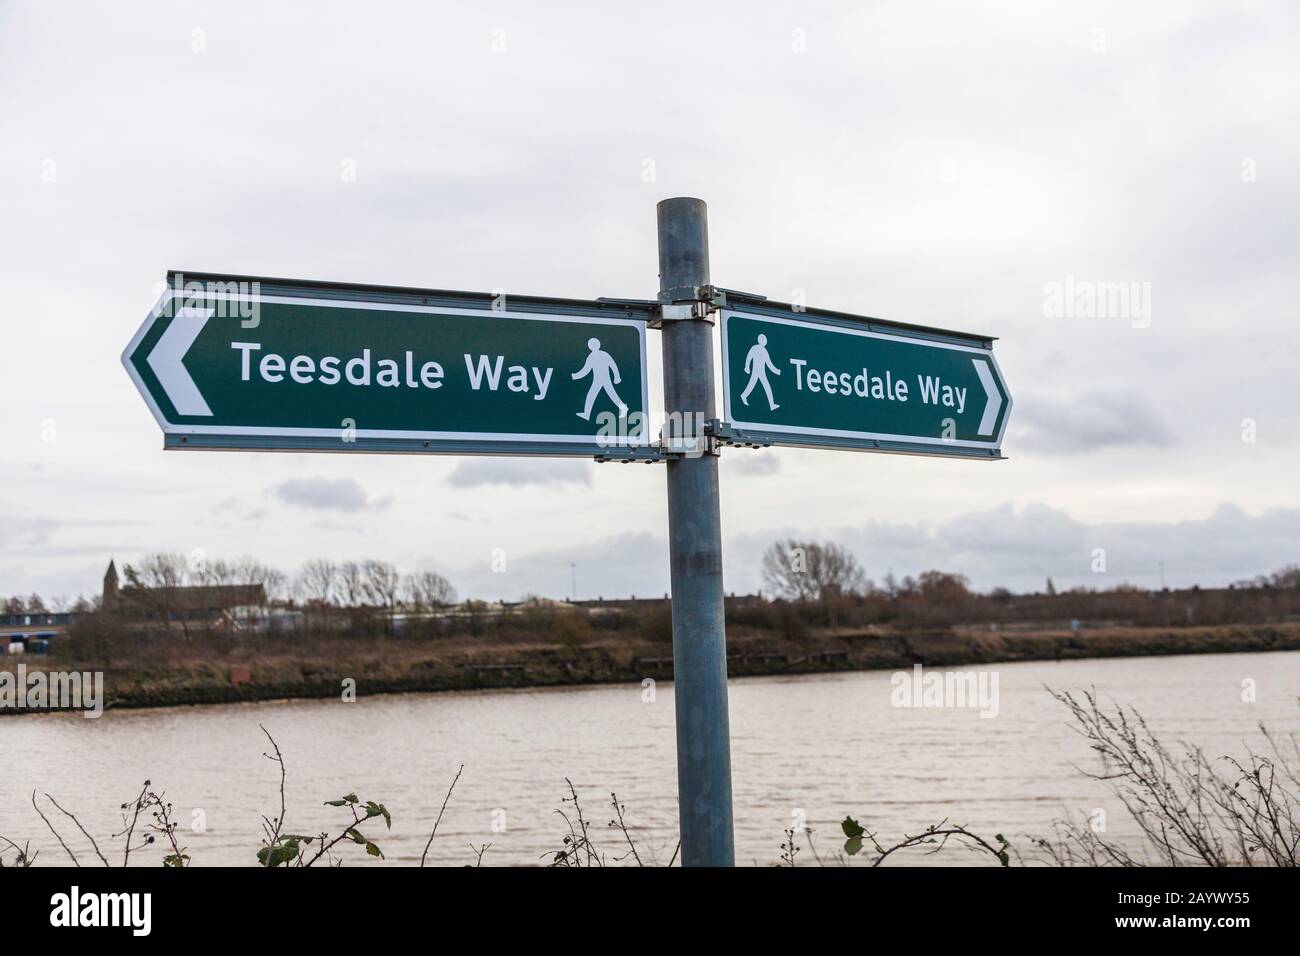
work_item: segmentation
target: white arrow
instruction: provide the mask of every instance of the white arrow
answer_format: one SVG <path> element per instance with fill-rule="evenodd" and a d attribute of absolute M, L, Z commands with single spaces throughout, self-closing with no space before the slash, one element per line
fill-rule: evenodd
<path fill-rule="evenodd" d="M 147 361 L 178 414 L 190 416 L 211 416 L 212 412 L 184 365 L 182 360 L 215 310 L 210 308 L 183 307 L 179 310 L 148 356 Z"/>
<path fill-rule="evenodd" d="M 977 431 L 979 435 L 992 435 L 994 425 L 1003 402 L 987 362 L 976 359 L 972 359 L 974 367 L 987 396 L 987 403 Z"/>

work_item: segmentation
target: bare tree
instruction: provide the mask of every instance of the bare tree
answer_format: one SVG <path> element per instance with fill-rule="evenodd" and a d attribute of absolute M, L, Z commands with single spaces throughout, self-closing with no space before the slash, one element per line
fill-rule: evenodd
<path fill-rule="evenodd" d="M 123 568 L 125 580 L 134 591 L 132 596 L 142 609 L 157 616 L 166 630 L 170 630 L 171 622 L 178 609 L 177 604 L 179 597 L 177 589 L 187 584 L 189 569 L 189 563 L 184 555 L 175 553 L 154 553 L 144 556 L 138 567 L 127 563 Z M 182 629 L 188 633 L 186 622 L 181 618 Z"/>
<path fill-rule="evenodd" d="M 1056 820 L 1053 837 L 1032 840 L 1042 858 L 1059 865 L 1136 866 L 1154 863 L 1166 866 L 1263 866 L 1294 867 L 1300 864 L 1300 750 L 1295 739 L 1277 737 L 1259 725 L 1269 749 L 1262 753 L 1248 752 L 1244 760 L 1226 756 L 1214 762 L 1199 748 L 1183 744 L 1174 750 L 1162 743 L 1136 710 L 1119 705 L 1103 707 L 1095 692 L 1049 692 L 1070 711 L 1074 727 L 1099 758 L 1099 769 L 1083 773 L 1108 785 L 1141 832 L 1140 846 L 1131 847 L 1097 832 L 1088 821 Z"/>
<path fill-rule="evenodd" d="M 417 610 L 425 610 L 448 606 L 456 601 L 456 591 L 447 579 L 434 571 L 426 570 L 407 576 L 403 582 L 403 594 L 405 601 Z"/>
<path fill-rule="evenodd" d="M 135 586 L 154 589 L 165 588 L 174 588 L 184 586 L 188 580 L 188 561 L 184 555 L 176 553 L 153 553 L 145 556 L 138 566 L 129 564 L 124 565 L 124 574 L 129 584 Z"/>
<path fill-rule="evenodd" d="M 286 575 L 277 569 L 266 566 L 262 582 L 268 603 L 280 600 L 287 596 L 288 586 L 288 579 Z"/>
<path fill-rule="evenodd" d="M 356 561 L 346 561 L 338 566 L 338 591 L 340 599 L 345 607 L 356 608 L 361 602 L 364 596 L 364 574 L 362 568 Z"/>
<path fill-rule="evenodd" d="M 1290 564 L 1269 576 L 1269 584 L 1274 587 L 1286 589 L 1300 589 L 1300 565 Z"/>
<path fill-rule="evenodd" d="M 245 556 L 236 561 L 231 569 L 231 583 L 248 586 L 261 585 L 269 602 L 282 596 L 286 579 L 284 574 L 276 569 L 262 563 L 251 557 Z"/>
<path fill-rule="evenodd" d="M 326 559 L 313 559 L 304 563 L 297 582 L 299 592 L 305 601 L 314 602 L 321 605 L 329 605 L 333 603 L 338 585 L 339 569 L 335 563 Z"/>
<path fill-rule="evenodd" d="M 376 607 L 383 608 L 387 614 L 389 632 L 392 633 L 398 595 L 401 585 L 401 577 L 397 570 L 391 563 L 377 560 L 366 560 L 362 566 L 363 576 L 362 586 L 367 602 Z"/>
<path fill-rule="evenodd" d="M 235 582 L 235 571 L 233 566 L 227 561 L 220 559 L 209 561 L 203 561 L 192 564 L 190 575 L 195 582 L 202 585 L 215 586 L 229 585 Z"/>
<path fill-rule="evenodd" d="M 868 586 L 863 570 L 851 552 L 833 543 L 800 542 L 792 539 L 773 543 L 764 554 L 761 568 L 765 588 L 777 596 L 796 601 L 825 601 L 844 594 L 862 593 Z"/>

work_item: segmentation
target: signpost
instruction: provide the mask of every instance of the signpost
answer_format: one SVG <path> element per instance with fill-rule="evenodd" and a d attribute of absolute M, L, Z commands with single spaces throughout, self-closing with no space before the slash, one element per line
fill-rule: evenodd
<path fill-rule="evenodd" d="M 572 300 L 170 272 L 166 290 L 121 358 L 161 427 L 167 449 L 407 452 L 568 456 L 665 462 L 667 477 L 681 857 L 684 866 L 734 864 L 718 463 L 720 446 L 779 444 L 997 460 L 1012 401 L 986 337 L 782 305 L 711 285 L 706 206 L 698 199 L 676 198 L 658 204 L 659 298 Z M 662 329 L 664 423 L 661 431 L 649 427 L 646 327 Z M 721 317 L 723 420 L 716 417 L 712 324 Z"/>
<path fill-rule="evenodd" d="M 602 304 L 394 290 L 218 276 L 173 276 L 168 288 L 123 355 L 124 364 L 163 429 L 167 447 L 272 450 L 385 451 L 655 457 L 647 441 L 648 399 L 645 340 L 648 311 Z"/>
<path fill-rule="evenodd" d="M 669 541 L 672 594 L 674 681 L 682 866 L 732 866 L 734 859 L 719 481 L 716 452 L 712 451 L 670 462 L 667 467 Z M 699 199 L 675 198 L 658 204 L 658 241 L 667 442 L 687 446 L 703 444 L 706 425 L 715 415 L 713 331 L 710 314 L 700 301 L 710 283 L 707 208 Z"/>
<path fill-rule="evenodd" d="M 1001 457 L 1000 448 L 1012 401 L 986 338 L 856 318 L 832 317 L 759 304 L 751 311 L 741 307 L 721 311 L 725 434 L 734 439 L 752 442 L 992 459 Z"/>

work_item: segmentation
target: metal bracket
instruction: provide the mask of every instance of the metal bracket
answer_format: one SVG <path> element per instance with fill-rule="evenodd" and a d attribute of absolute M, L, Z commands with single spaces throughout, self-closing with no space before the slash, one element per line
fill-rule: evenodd
<path fill-rule="evenodd" d="M 737 302 L 760 302 L 767 301 L 767 296 L 710 285 L 702 287 L 700 291 L 702 298 L 708 301 L 713 310 L 725 309 Z"/>
<path fill-rule="evenodd" d="M 715 324 L 709 302 L 701 300 L 671 303 L 662 303 L 657 306 L 648 323 L 648 327 L 661 329 L 664 323 L 680 321 L 705 321 L 711 324 Z"/>
<path fill-rule="evenodd" d="M 682 286 L 661 290 L 658 295 L 656 301 L 661 304 L 670 304 L 702 301 L 706 298 L 702 295 L 702 287 L 694 286 Z"/>
<path fill-rule="evenodd" d="M 704 421 L 702 434 L 698 436 L 670 436 L 665 438 L 661 428 L 659 440 L 654 445 L 665 455 L 677 459 L 699 457 L 706 455 L 718 457 L 720 444 L 715 434 L 716 419 Z"/>
<path fill-rule="evenodd" d="M 681 456 L 666 452 L 660 446 L 659 442 L 646 446 L 636 446 L 608 453 L 600 453 L 593 455 L 593 460 L 598 463 L 617 462 L 623 464 L 636 463 L 653 464 L 665 462 Z"/>
<path fill-rule="evenodd" d="M 712 419 L 706 423 L 706 431 L 718 445 L 727 445 L 736 447 L 761 448 L 771 447 L 773 443 L 771 439 L 760 435 L 750 435 L 743 431 L 730 429 L 723 421 L 716 419 Z"/>
<path fill-rule="evenodd" d="M 654 310 L 659 304 L 658 300 L 653 300 L 638 298 L 631 298 L 609 297 L 601 296 L 593 300 L 602 304 L 618 306 L 622 306 L 634 309 Z"/>
<path fill-rule="evenodd" d="M 657 446 L 663 455 L 669 458 L 678 460 L 686 458 L 702 457 L 704 455 L 712 455 L 716 457 L 718 453 L 714 440 L 709 436 L 705 436 L 685 438 L 681 437 L 665 439 L 661 438 Z"/>
<path fill-rule="evenodd" d="M 705 453 L 716 457 L 720 457 L 720 450 L 722 443 L 720 439 L 720 430 L 721 422 L 717 419 L 710 419 L 704 422 L 703 426 L 706 443 Z"/>
<path fill-rule="evenodd" d="M 766 302 L 766 296 L 710 285 L 705 286 L 676 288 L 661 294 L 660 300 L 652 306 L 652 315 L 648 323 L 649 328 L 662 329 L 664 322 L 683 321 L 703 321 L 716 325 L 715 313 L 737 302 Z M 604 300 L 622 304 L 630 300 Z"/>

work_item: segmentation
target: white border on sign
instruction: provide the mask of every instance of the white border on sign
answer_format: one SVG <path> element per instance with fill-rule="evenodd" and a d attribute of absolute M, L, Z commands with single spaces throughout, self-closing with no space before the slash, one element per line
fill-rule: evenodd
<path fill-rule="evenodd" d="M 723 309 L 720 315 L 721 333 L 724 418 L 728 424 L 744 430 L 761 432 L 905 442 L 943 447 L 999 448 L 1010 417 L 1012 398 L 992 350 L 847 327 L 820 322 L 815 319 L 791 319 L 733 309 Z M 988 360 L 1005 394 L 1006 407 L 1003 412 L 1001 426 L 996 436 L 984 441 L 963 440 L 921 437 L 909 435 L 748 422 L 735 419 L 732 414 L 729 374 L 728 321 L 732 316 L 763 322 L 800 327 L 813 326 L 823 331 L 899 342 L 951 351 L 964 351 Z"/>
<path fill-rule="evenodd" d="M 612 436 L 450 431 L 421 431 L 355 428 L 352 433 L 361 438 L 428 440 L 478 440 L 588 444 L 597 449 L 611 447 L 637 447 L 649 445 L 650 418 L 646 348 L 646 325 L 645 320 L 571 315 L 566 313 L 528 313 L 505 310 L 486 310 L 335 299 L 180 290 L 170 286 L 163 294 L 122 354 L 122 363 L 165 434 L 176 434 L 284 437 L 338 437 L 343 428 L 296 428 L 273 426 L 180 425 L 169 422 L 130 359 L 171 300 L 175 298 L 277 303 L 413 313 L 461 315 L 479 317 L 487 321 L 497 318 L 532 320 L 554 320 L 593 325 L 633 326 L 637 329 L 640 348 L 642 434 Z"/>

